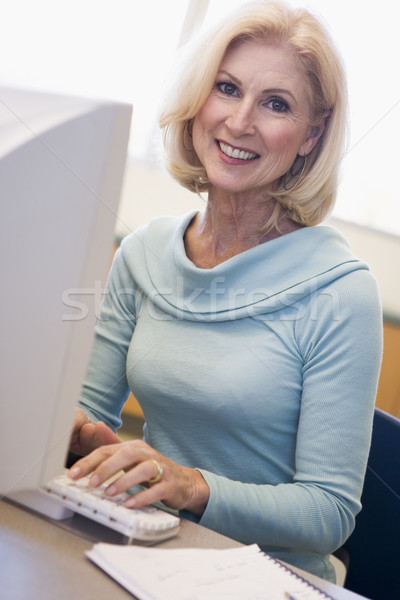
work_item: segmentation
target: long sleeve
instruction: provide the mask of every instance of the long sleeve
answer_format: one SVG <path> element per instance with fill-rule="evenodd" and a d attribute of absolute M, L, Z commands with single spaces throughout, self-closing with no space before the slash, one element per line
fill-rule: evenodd
<path fill-rule="evenodd" d="M 121 411 L 129 393 L 126 366 L 126 358 L 136 322 L 137 293 L 121 252 L 119 248 L 116 254 L 110 271 L 102 304 L 100 317 L 96 326 L 94 342 L 90 361 L 83 387 L 79 404 L 89 417 L 96 421 L 102 420 L 114 430 L 121 426 Z"/>

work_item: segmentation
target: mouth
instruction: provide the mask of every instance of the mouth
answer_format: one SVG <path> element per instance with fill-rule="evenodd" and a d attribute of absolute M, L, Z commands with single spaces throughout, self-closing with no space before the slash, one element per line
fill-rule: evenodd
<path fill-rule="evenodd" d="M 218 146 L 223 154 L 230 158 L 235 159 L 246 161 L 251 161 L 259 158 L 259 155 L 253 152 L 239 148 L 235 148 L 226 143 L 221 141 L 217 141 Z"/>

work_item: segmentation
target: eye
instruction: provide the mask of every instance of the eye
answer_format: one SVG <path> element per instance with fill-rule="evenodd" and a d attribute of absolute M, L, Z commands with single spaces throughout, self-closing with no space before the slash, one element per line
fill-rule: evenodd
<path fill-rule="evenodd" d="M 217 89 L 227 96 L 233 96 L 237 97 L 239 94 L 238 90 L 236 85 L 230 82 L 218 82 L 216 85 Z"/>
<path fill-rule="evenodd" d="M 266 106 L 275 112 L 286 112 L 290 109 L 289 108 L 288 104 L 286 102 L 279 98 L 270 98 L 267 103 L 266 101 Z"/>

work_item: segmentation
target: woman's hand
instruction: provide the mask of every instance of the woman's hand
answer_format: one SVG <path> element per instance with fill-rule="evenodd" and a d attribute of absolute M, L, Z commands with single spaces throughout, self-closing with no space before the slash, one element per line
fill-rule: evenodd
<path fill-rule="evenodd" d="M 94 423 L 81 409 L 77 408 L 75 413 L 75 417 L 70 444 L 70 451 L 78 455 L 85 455 L 102 445 L 115 444 L 121 441 L 117 435 L 103 422 Z"/>
<path fill-rule="evenodd" d="M 148 488 L 128 498 L 123 504 L 130 508 L 139 508 L 160 500 L 168 507 L 178 510 L 187 510 L 200 517 L 206 508 L 209 496 L 209 487 L 199 471 L 176 464 L 156 451 L 143 441 L 138 440 L 103 446 L 95 450 L 89 455 L 79 460 L 69 472 L 71 478 L 76 479 L 91 474 L 89 485 L 95 488 L 124 470 L 106 489 L 106 495 L 112 497 L 139 484 L 144 485 Z M 150 480 L 156 478 L 159 473 L 158 465 L 162 470 L 162 476 L 157 482 L 152 484 Z"/>

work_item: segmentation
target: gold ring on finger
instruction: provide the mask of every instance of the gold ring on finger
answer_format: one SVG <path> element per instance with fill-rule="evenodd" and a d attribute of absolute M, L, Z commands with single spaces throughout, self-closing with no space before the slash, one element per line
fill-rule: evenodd
<path fill-rule="evenodd" d="M 155 466 L 157 468 L 157 472 L 155 476 L 147 481 L 151 484 L 152 484 L 156 483 L 160 481 L 163 475 L 163 469 L 159 463 L 159 462 L 153 459 L 151 461 Z"/>

